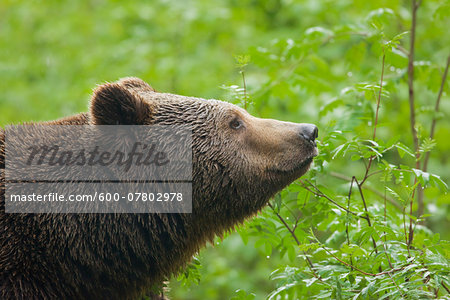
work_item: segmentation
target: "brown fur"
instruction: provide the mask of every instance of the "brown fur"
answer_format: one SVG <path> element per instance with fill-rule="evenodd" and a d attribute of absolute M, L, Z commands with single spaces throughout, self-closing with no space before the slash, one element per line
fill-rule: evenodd
<path fill-rule="evenodd" d="M 311 132 L 311 125 L 299 124 L 255 118 L 234 105 L 216 100 L 208 100 L 158 93 L 140 79 L 126 78 L 118 82 L 100 86 L 94 91 L 89 114 L 82 114 L 46 123 L 70 125 L 97 124 L 159 124 L 163 125 L 190 124 L 193 130 L 193 205 L 191 214 L 4 214 L 4 173 L 0 178 L 0 299 L 135 299 L 173 274 L 179 271 L 205 243 L 220 235 L 257 213 L 274 194 L 305 173 L 317 151 L 313 142 L 318 132 Z M 4 169 L 4 135 L 0 130 L 0 167 Z M 232 126 L 237 121 L 241 126 L 235 130 Z M 301 136 L 306 131 L 307 139 Z"/>

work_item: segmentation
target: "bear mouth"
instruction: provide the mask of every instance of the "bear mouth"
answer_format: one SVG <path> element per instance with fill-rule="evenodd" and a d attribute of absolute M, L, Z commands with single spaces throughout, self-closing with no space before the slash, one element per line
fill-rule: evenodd
<path fill-rule="evenodd" d="M 297 161 L 297 163 L 289 163 L 285 162 L 275 167 L 269 168 L 265 170 L 269 172 L 281 178 L 284 177 L 293 178 L 292 181 L 300 177 L 306 173 L 309 169 L 313 161 L 314 157 L 318 156 L 318 150 L 316 146 L 310 150 L 308 155 L 302 159 Z"/>
<path fill-rule="evenodd" d="M 314 157 L 318 156 L 318 150 L 315 146 L 311 154 L 305 159 L 297 165 L 296 165 L 289 171 L 290 170 L 286 171 L 289 172 L 296 174 L 299 172 L 302 173 L 297 176 L 299 177 L 305 173 L 307 171 L 308 171 L 313 161 Z"/>
<path fill-rule="evenodd" d="M 291 171 L 292 173 L 296 173 L 299 171 L 303 173 L 305 173 L 310 167 L 313 161 L 313 158 L 317 155 L 315 155 L 306 159 L 298 165 L 294 167 Z M 304 174 L 299 175 L 300 176 Z"/>
<path fill-rule="evenodd" d="M 308 171 L 312 163 L 314 158 L 314 157 L 318 155 L 315 153 L 305 159 L 302 160 L 299 164 L 295 164 L 293 165 L 289 168 L 276 168 L 268 169 L 269 172 L 277 174 L 279 177 L 280 175 L 283 177 L 287 175 L 289 177 L 295 177 L 294 180 L 298 178 Z"/>

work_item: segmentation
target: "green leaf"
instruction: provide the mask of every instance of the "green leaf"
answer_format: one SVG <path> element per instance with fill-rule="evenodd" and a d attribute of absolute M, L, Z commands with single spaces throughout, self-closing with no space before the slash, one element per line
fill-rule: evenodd
<path fill-rule="evenodd" d="M 437 233 L 433 235 L 432 242 L 433 244 L 437 244 L 439 242 L 440 238 L 440 234 L 438 233 Z"/>
<path fill-rule="evenodd" d="M 394 145 L 397 149 L 400 157 L 403 158 L 405 154 L 407 154 L 412 157 L 416 157 L 415 156 L 411 150 L 408 147 L 401 143 L 398 143 Z"/>
<path fill-rule="evenodd" d="M 239 67 L 241 69 L 248 65 L 250 61 L 250 55 L 236 55 L 235 58 L 237 67 Z"/>
<path fill-rule="evenodd" d="M 292 262 L 294 262 L 297 254 L 296 255 L 295 247 L 291 245 L 292 246 L 287 247 L 287 251 L 289 260 Z"/>
<path fill-rule="evenodd" d="M 339 279 L 340 278 L 336 276 L 335 278 L 336 284 L 336 299 L 342 299 L 342 287 L 341 283 Z"/>
<path fill-rule="evenodd" d="M 241 289 L 239 289 L 235 291 L 236 295 L 229 299 L 232 300 L 251 300 L 256 298 L 256 295 L 253 293 L 248 294 L 247 292 Z"/>
<path fill-rule="evenodd" d="M 395 14 L 393 10 L 389 8 L 380 8 L 370 12 L 366 18 L 366 22 L 371 25 L 375 28 L 379 30 L 383 29 L 384 27 L 388 22 L 390 18 L 391 17 L 395 15 Z"/>
<path fill-rule="evenodd" d="M 362 158 L 360 155 L 357 155 L 355 154 L 351 156 L 351 160 L 354 161 L 356 161 Z"/>
<path fill-rule="evenodd" d="M 332 30 L 326 29 L 322 27 L 317 26 L 315 27 L 308 28 L 305 32 L 305 35 L 308 39 L 313 40 L 323 40 L 323 39 L 332 37 L 334 34 L 334 32 Z"/>
<path fill-rule="evenodd" d="M 319 111 L 319 117 L 323 117 L 334 110 L 335 109 L 343 105 L 344 103 L 345 102 L 341 99 L 337 98 L 338 99 L 335 99 L 322 106 Z"/>

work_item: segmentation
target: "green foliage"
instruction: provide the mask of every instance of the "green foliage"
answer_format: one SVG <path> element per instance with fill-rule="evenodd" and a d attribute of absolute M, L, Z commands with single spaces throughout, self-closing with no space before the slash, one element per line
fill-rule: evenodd
<path fill-rule="evenodd" d="M 439 109 L 435 109 L 450 48 L 449 21 L 450 1 L 422 1 L 417 10 L 414 67 L 415 124 L 411 125 L 408 70 L 412 20 L 411 1 L 326 1 L 304 0 L 239 1 L 197 0 L 181 1 L 165 0 L 122 3 L 84 0 L 67 3 L 56 1 L 3 2 L 0 6 L 0 89 L 3 96 L 0 100 L 0 125 L 20 121 L 52 119 L 85 110 L 90 89 L 97 83 L 132 75 L 148 80 L 157 90 L 196 96 L 222 98 L 244 107 L 254 115 L 291 121 L 315 123 L 319 126 L 318 155 L 310 172 L 279 193 L 258 217 L 246 223 L 235 233 L 200 252 L 191 265 L 170 283 L 172 299 L 193 299 L 407 299 L 449 298 L 450 279 L 450 196 L 448 192 L 450 140 L 449 79 L 443 82 Z M 418 140 L 417 150 L 414 144 L 411 126 L 416 129 Z M 437 125 L 432 136 L 433 119 Z"/>
<path fill-rule="evenodd" d="M 390 8 L 381 8 L 369 12 L 364 22 L 328 29 L 317 27 L 307 29 L 302 37 L 296 40 L 277 41 L 272 49 L 257 50 L 262 55 L 277 59 L 265 59 L 259 66 L 271 70 L 266 86 L 257 86 L 253 92 L 255 105 L 266 106 L 267 97 L 282 97 L 275 86 L 309 95 L 320 103 L 321 97 L 332 98 L 320 107 L 318 113 L 323 130 L 318 143 L 320 154 L 315 160 L 315 165 L 308 175 L 281 192 L 281 197 L 274 198 L 271 211 L 264 212 L 260 218 L 249 223 L 240 233 L 246 240 L 248 235 L 256 237 L 255 247 L 261 247 L 267 256 L 276 251 L 282 256 L 288 253 L 289 263 L 272 272 L 271 279 L 277 282 L 277 287 L 269 294 L 268 299 L 319 299 L 323 298 L 346 299 L 448 298 L 450 268 L 448 242 L 425 226 L 430 215 L 416 215 L 417 208 L 432 204 L 433 198 L 417 199 L 423 188 L 444 196 L 449 186 L 438 175 L 424 171 L 420 167 L 426 159 L 424 154 L 432 152 L 438 144 L 424 128 L 429 127 L 437 115 L 429 116 L 414 124 L 420 143 L 416 150 L 407 146 L 409 134 L 398 133 L 399 120 L 410 123 L 409 117 L 402 119 L 402 103 L 409 104 L 408 94 L 402 91 L 408 88 L 408 51 L 404 41 L 409 32 L 395 33 L 387 26 L 395 21 L 401 24 L 405 20 Z M 354 58 L 360 59 L 362 64 L 373 65 L 382 79 L 379 85 L 373 71 L 349 71 L 359 79 L 349 81 L 351 85 L 338 90 L 330 82 L 345 83 L 341 74 L 326 75 L 330 70 L 327 61 L 333 61 L 331 47 L 352 48 L 354 34 L 360 37 L 359 47 L 366 46 L 370 50 L 360 57 L 361 49 L 349 58 L 348 67 L 354 67 Z M 424 78 L 416 77 L 414 83 L 419 95 L 436 91 Z M 289 61 L 292 68 L 282 81 L 277 81 L 285 74 L 281 67 Z M 345 180 L 347 184 L 333 183 L 330 177 Z M 427 110 L 420 103 L 418 111 Z M 435 85 L 439 85 L 442 80 L 438 76 Z M 303 263 L 297 261 L 296 257 L 303 258 Z M 378 106 L 383 109 L 378 117 Z M 339 46 L 329 45 L 332 40 Z M 324 76 L 329 82 L 322 81 Z"/>
<path fill-rule="evenodd" d="M 193 258 L 190 264 L 185 268 L 183 272 L 178 275 L 177 280 L 182 283 L 183 286 L 188 287 L 192 284 L 195 283 L 195 284 L 199 284 L 201 280 L 200 270 L 201 268 L 201 264 L 198 258 L 194 257 Z"/>

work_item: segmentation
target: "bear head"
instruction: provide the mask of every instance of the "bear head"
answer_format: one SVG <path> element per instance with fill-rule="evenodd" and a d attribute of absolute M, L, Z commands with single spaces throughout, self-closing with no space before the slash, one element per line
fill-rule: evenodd
<path fill-rule="evenodd" d="M 310 166 L 313 159 L 318 153 L 315 141 L 318 134 L 318 128 L 311 124 L 285 122 L 276 120 L 256 118 L 238 106 L 223 101 L 203 99 L 156 92 L 145 82 L 137 78 L 125 78 L 116 83 L 108 83 L 97 87 L 94 91 L 90 107 L 90 123 L 98 125 L 187 125 L 192 129 L 193 187 L 193 215 L 197 218 L 207 218 L 221 227 L 227 228 L 259 211 L 273 195 L 305 173 Z M 207 220 L 201 224 L 211 224 Z"/>

